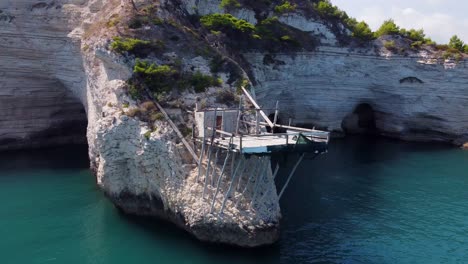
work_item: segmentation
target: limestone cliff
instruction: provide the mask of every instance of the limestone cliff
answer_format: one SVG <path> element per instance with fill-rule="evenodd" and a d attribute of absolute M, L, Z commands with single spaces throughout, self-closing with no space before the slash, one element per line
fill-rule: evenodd
<path fill-rule="evenodd" d="M 246 166 L 239 185 L 249 182 L 256 165 L 263 164 L 266 169 L 259 185 L 261 195 L 253 200 L 251 188 L 236 188 L 227 201 L 225 214 L 218 214 L 223 197 L 227 190 L 229 175 L 221 183 L 221 193 L 217 196 L 212 188 L 207 191 L 207 196 L 217 199 L 212 213 L 210 199 L 202 199 L 202 184 L 196 181 L 196 166 L 167 122 L 157 116 L 149 121 L 134 114 L 143 104 L 128 94 L 136 58 L 114 52 L 108 47 L 114 36 L 153 36 L 166 41 L 166 49 L 158 53 L 152 50 L 147 59 L 159 64 L 170 63 L 177 65 L 186 73 L 210 74 L 210 62 L 214 54 L 228 55 L 250 75 L 259 101 L 267 108 L 279 99 L 284 119 L 291 117 L 295 123 L 303 123 L 338 131 L 359 131 L 373 125 L 379 133 L 412 140 L 434 140 L 458 143 L 467 141 L 468 95 L 465 91 L 468 75 L 465 62 L 436 61 L 431 52 L 414 52 L 406 56 L 391 54 L 377 42 L 365 47 L 345 48 L 340 40 L 347 30 L 299 11 L 279 16 L 280 25 L 308 42 L 303 47 L 292 52 L 265 52 L 259 44 L 256 50 L 233 51 L 226 46 L 215 31 L 210 37 L 195 32 L 206 32 L 192 18 L 216 12 L 226 12 L 219 7 L 220 1 L 197 0 L 167 1 L 90 0 L 20 1 L 0 0 L 0 36 L 2 43 L 0 54 L 0 149 L 80 142 L 84 133 L 81 129 L 87 120 L 87 139 L 91 164 L 99 185 L 116 206 L 128 213 L 155 216 L 170 220 L 202 240 L 250 247 L 273 243 L 278 237 L 281 214 L 269 160 L 259 157 L 243 158 Z M 222 81 L 222 86 L 197 93 L 192 89 L 176 91 L 166 97 L 168 111 L 179 125 L 192 124 L 189 110 L 193 109 L 197 96 L 207 105 L 220 106 L 226 103 L 218 100 L 221 91 L 235 91 L 235 75 L 231 65 L 230 69 L 222 69 L 218 74 Z M 135 29 L 129 29 L 127 23 L 150 3 L 156 5 L 156 9 L 145 9 L 160 18 Z M 261 14 L 248 8 L 239 8 L 231 13 L 255 24 L 263 17 L 273 16 L 268 11 Z M 368 106 L 364 114 L 356 110 L 361 103 Z"/>
<path fill-rule="evenodd" d="M 331 47 L 323 47 L 313 53 L 298 53 L 293 57 L 287 54 L 275 54 L 276 63 L 269 65 L 264 64 L 266 54 L 249 54 L 245 57 L 252 63 L 258 84 L 256 90 L 259 100 L 269 107 L 273 107 L 277 99 L 282 103 L 284 111 L 283 119 L 293 118 L 294 122 L 311 125 L 333 131 L 341 132 L 347 129 L 359 131 L 359 114 L 357 110 L 360 105 L 368 105 L 374 120 L 377 133 L 406 140 L 419 141 L 436 141 L 447 142 L 459 145 L 468 140 L 468 94 L 466 90 L 468 81 L 468 69 L 464 61 L 457 64 L 450 62 L 435 62 L 422 53 L 417 56 L 378 56 L 358 50 L 351 51 L 347 48 Z"/>

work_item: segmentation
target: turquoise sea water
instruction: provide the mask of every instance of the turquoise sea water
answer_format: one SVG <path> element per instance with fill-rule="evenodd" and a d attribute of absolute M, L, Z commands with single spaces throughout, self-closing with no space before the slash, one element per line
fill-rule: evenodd
<path fill-rule="evenodd" d="M 199 243 L 183 232 L 164 222 L 124 216 L 118 212 L 96 187 L 94 178 L 87 169 L 86 148 L 73 147 L 64 149 L 0 153 L 0 264 L 43 263 L 232 263 L 468 263 L 468 153 L 457 149 L 429 144 L 411 144 L 379 139 L 365 141 L 355 138 L 334 141 L 328 154 L 305 162 L 291 182 L 281 202 L 283 216 L 281 241 L 272 247 L 254 250 L 233 249 Z"/>

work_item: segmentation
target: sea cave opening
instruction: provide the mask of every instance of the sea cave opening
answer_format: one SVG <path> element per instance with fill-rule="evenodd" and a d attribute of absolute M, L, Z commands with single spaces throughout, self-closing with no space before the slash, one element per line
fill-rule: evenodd
<path fill-rule="evenodd" d="M 342 123 L 342 127 L 345 132 L 349 134 L 376 134 L 377 130 L 375 112 L 374 108 L 368 103 L 362 103 L 357 105 L 353 112 L 344 119 Z"/>

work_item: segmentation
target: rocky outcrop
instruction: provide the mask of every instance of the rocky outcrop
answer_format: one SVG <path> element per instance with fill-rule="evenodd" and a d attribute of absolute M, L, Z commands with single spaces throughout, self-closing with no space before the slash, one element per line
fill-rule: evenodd
<path fill-rule="evenodd" d="M 9 43 L 0 50 L 1 87 L 0 94 L 0 137 L 2 148 L 25 147 L 82 142 L 86 133 L 92 170 L 96 173 L 97 183 L 115 205 L 127 213 L 160 217 L 173 222 L 202 240 L 251 247 L 273 243 L 279 237 L 279 220 L 281 216 L 271 170 L 267 165 L 269 160 L 262 160 L 265 169 L 259 178 L 251 177 L 248 170 L 241 174 L 240 182 L 227 197 L 225 193 L 229 189 L 231 173 L 225 173 L 218 192 L 213 188 L 208 188 L 203 199 L 203 183 L 195 181 L 197 170 L 171 127 L 163 120 L 153 124 L 158 130 L 153 130 L 144 122 L 128 116 L 128 111 L 138 107 L 123 88 L 132 71 L 132 63 L 108 51 L 107 21 L 114 15 L 124 15 L 131 6 L 129 1 L 112 1 L 92 0 L 72 1 L 64 0 L 32 3 L 28 1 L 0 1 L 1 15 L 0 35 L 4 43 Z M 208 61 L 200 57 L 182 58 L 183 67 L 203 72 L 209 71 Z M 252 157 L 245 160 L 247 168 L 254 167 L 258 158 Z M 253 201 L 253 188 L 260 179 L 257 198 Z M 186 94 L 185 103 L 195 102 L 194 95 Z M 212 177 L 219 176 L 221 165 L 216 164 L 216 172 Z M 215 97 L 213 93 L 203 102 L 208 103 Z M 223 214 L 219 211 L 226 197 Z M 141 5 L 145 1 L 135 1 L 135 5 Z M 242 189 L 248 181 L 250 188 Z M 86 120 L 88 124 L 85 132 Z"/>

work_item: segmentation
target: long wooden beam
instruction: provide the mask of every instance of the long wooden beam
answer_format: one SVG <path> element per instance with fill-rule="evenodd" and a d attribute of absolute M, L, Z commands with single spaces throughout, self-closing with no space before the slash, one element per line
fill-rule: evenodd
<path fill-rule="evenodd" d="M 256 102 L 248 91 L 243 87 L 241 87 L 242 90 L 246 96 L 251 102 L 254 106 L 259 112 L 268 125 L 273 128 L 274 126 L 274 125 Z"/>
<path fill-rule="evenodd" d="M 199 162 L 199 158 L 193 149 L 187 141 L 183 135 L 175 124 L 171 119 L 163 107 L 157 102 L 153 100 L 153 101 L 157 107 L 163 115 L 164 116 L 166 120 L 175 132 L 191 155 L 196 163 L 200 166 Z"/>

